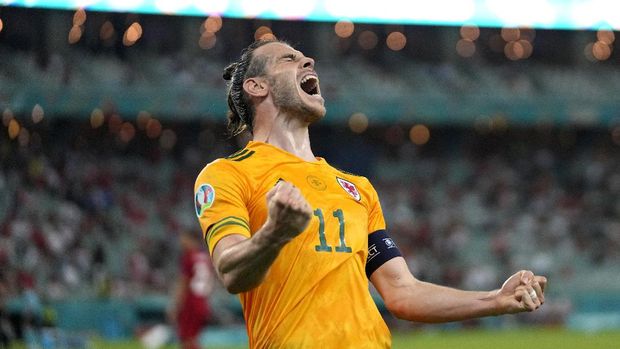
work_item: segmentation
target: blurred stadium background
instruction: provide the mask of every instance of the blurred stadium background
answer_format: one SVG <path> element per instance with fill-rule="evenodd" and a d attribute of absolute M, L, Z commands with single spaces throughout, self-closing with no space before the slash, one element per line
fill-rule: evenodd
<path fill-rule="evenodd" d="M 384 314 L 395 335 L 395 348 L 513 347 L 620 348 L 620 56 L 615 49 L 615 30 L 620 29 L 620 12 L 615 1 L 392 1 L 360 3 L 351 1 L 201 1 L 26 1 L 0 0 L 0 261 L 0 311 L 3 315 L 2 332 L 17 338 L 18 348 L 140 348 L 139 335 L 166 321 L 165 312 L 178 267 L 178 236 L 182 230 L 199 230 L 192 202 L 194 177 L 205 164 L 243 146 L 248 137 L 225 138 L 225 84 L 221 77 L 222 68 L 253 40 L 272 36 L 287 40 L 316 61 L 328 111 L 327 118 L 311 129 L 315 152 L 336 166 L 369 177 L 379 192 L 390 232 L 402 249 L 414 274 L 421 279 L 467 289 L 494 289 L 515 270 L 527 267 L 550 278 L 547 302 L 541 312 L 444 325 L 425 326 L 398 321 Z M 207 347 L 244 347 L 246 338 L 239 302 L 218 285 L 210 301 L 216 315 L 202 338 Z"/>

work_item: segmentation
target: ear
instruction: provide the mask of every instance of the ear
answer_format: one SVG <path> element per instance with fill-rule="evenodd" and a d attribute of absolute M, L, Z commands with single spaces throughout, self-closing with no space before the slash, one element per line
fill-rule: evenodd
<path fill-rule="evenodd" d="M 266 97 L 269 91 L 269 86 L 266 80 L 258 77 L 249 78 L 244 81 L 243 86 L 246 93 L 253 97 Z"/>

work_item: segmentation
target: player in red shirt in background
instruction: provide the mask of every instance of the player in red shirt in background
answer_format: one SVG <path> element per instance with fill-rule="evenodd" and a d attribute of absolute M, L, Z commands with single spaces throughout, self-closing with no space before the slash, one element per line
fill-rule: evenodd
<path fill-rule="evenodd" d="M 207 298 L 212 289 L 213 283 L 213 275 L 211 263 L 208 254 L 203 248 L 204 244 L 201 239 L 201 234 L 188 231 L 181 234 L 181 273 L 177 283 L 173 300 L 168 314 L 172 323 L 177 324 L 177 333 L 183 349 L 199 349 L 198 338 L 201 330 L 205 327 L 210 316 L 210 310 Z"/>

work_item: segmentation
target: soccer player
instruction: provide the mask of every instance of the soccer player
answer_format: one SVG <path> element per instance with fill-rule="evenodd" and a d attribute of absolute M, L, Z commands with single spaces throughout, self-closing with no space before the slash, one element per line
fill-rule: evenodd
<path fill-rule="evenodd" d="M 204 249 L 200 236 L 192 231 L 187 231 L 181 234 L 181 274 L 177 282 L 175 293 L 169 315 L 173 323 L 177 324 L 177 333 L 183 349 L 199 349 L 198 338 L 201 330 L 205 327 L 210 316 L 210 311 L 207 297 L 212 288 L 213 279 L 209 257 Z"/>
<path fill-rule="evenodd" d="M 224 78 L 228 81 L 229 128 L 235 135 L 246 129 L 252 133 L 252 140 L 244 149 L 209 164 L 198 175 L 195 186 L 196 212 L 218 276 L 229 292 L 240 295 L 251 348 L 390 348 L 390 333 L 370 295 L 368 281 L 372 282 L 382 297 L 388 310 L 398 318 L 424 322 L 446 322 L 485 316 L 536 310 L 544 301 L 545 278 L 522 270 L 508 278 L 500 289 L 484 292 L 464 291 L 419 281 L 410 272 L 396 245 L 388 235 L 377 193 L 366 178 L 340 171 L 311 151 L 308 126 L 324 117 L 326 112 L 314 60 L 281 41 L 258 41 L 246 48 L 238 61 L 225 68 Z"/>

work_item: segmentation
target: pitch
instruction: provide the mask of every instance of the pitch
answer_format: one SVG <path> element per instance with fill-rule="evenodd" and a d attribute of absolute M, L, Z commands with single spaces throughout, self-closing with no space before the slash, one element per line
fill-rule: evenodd
<path fill-rule="evenodd" d="M 548 328 L 540 329 L 501 330 L 495 331 L 486 330 L 434 331 L 413 331 L 405 333 L 393 332 L 393 349 L 451 349 L 455 348 L 464 349 L 521 349 L 525 348 L 548 349 L 609 349 L 620 348 L 620 331 L 615 331 L 591 333 L 572 331 L 561 329 Z M 138 340 L 131 340 L 119 342 L 107 342 L 100 340 L 94 340 L 89 348 L 94 349 L 138 349 L 142 348 Z M 246 346 L 209 346 L 210 349 L 238 349 L 247 348 Z M 176 345 L 168 345 L 161 349 L 176 349 Z M 26 345 L 16 345 L 14 349 L 25 349 Z"/>

